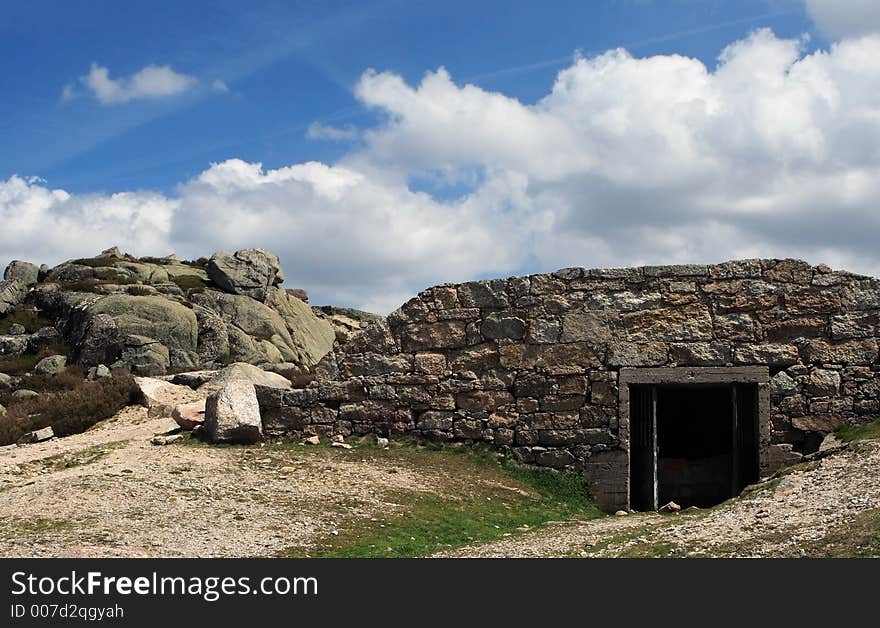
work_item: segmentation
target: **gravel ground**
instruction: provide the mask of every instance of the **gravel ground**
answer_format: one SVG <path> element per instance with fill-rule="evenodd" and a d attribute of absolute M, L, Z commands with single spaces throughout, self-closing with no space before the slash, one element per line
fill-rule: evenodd
<path fill-rule="evenodd" d="M 130 407 L 85 433 L 38 444 L 0 448 L 0 556 L 147 556 L 228 557 L 273 555 L 290 546 L 310 546 L 357 519 L 389 514 L 398 508 L 392 496 L 400 491 L 429 491 L 439 480 L 429 472 L 392 460 L 362 460 L 358 452 L 295 445 L 288 448 L 258 447 L 154 446 L 149 438 L 177 427 L 171 419 L 148 418 L 146 408 Z"/>
<path fill-rule="evenodd" d="M 788 471 L 780 477 L 765 483 L 740 498 L 709 510 L 671 515 L 633 514 L 577 523 L 563 522 L 546 525 L 535 531 L 449 552 L 443 556 L 477 557 L 547 557 L 554 556 L 610 557 L 626 555 L 713 556 L 800 556 L 804 545 L 823 539 L 830 531 L 838 530 L 862 512 L 880 507 L 880 442 L 864 441 L 833 455 Z"/>

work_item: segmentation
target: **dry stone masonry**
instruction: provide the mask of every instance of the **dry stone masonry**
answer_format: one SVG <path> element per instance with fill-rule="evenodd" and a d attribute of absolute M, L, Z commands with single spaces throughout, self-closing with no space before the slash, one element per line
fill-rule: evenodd
<path fill-rule="evenodd" d="M 555 273 L 432 287 L 410 300 L 383 322 L 375 322 L 319 363 L 317 380 L 304 389 L 283 390 L 257 386 L 264 431 L 270 437 L 377 433 L 384 436 L 407 433 L 430 439 L 486 442 L 508 449 L 521 461 L 585 473 L 601 506 L 610 509 L 626 506 L 629 462 L 628 411 L 625 406 L 627 382 L 658 376 L 657 368 L 682 369 L 679 375 L 712 381 L 727 374 L 757 383 L 762 405 L 760 416 L 760 464 L 765 473 L 816 449 L 823 435 L 841 425 L 872 419 L 880 412 L 880 385 L 877 336 L 880 325 L 880 281 L 795 260 L 746 260 L 718 264 L 609 269 L 566 268 Z"/>

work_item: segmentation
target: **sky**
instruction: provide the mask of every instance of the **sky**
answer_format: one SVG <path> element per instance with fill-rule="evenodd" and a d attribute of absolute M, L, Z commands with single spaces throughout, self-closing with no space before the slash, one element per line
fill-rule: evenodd
<path fill-rule="evenodd" d="M 320 1 L 63 2 L 2 0 L 0 32 L 0 266 L 15 258 L 53 264 L 117 245 L 135 255 L 209 256 L 213 251 L 261 247 L 280 255 L 288 286 L 307 289 L 312 303 L 350 306 L 386 313 L 431 284 L 550 271 L 563 267 L 717 262 L 742 257 L 792 257 L 880 276 L 880 3 L 870 0 L 597 0 L 592 2 Z"/>

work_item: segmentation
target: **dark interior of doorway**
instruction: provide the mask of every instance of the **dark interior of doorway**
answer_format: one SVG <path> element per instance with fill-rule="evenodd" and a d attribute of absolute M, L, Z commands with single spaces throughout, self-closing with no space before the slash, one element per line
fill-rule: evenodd
<path fill-rule="evenodd" d="M 630 385 L 631 460 L 630 471 L 630 504 L 636 510 L 652 510 L 672 500 L 683 507 L 695 506 L 702 507 L 712 506 L 740 493 L 743 487 L 758 480 L 757 386 L 753 384 L 672 385 Z"/>

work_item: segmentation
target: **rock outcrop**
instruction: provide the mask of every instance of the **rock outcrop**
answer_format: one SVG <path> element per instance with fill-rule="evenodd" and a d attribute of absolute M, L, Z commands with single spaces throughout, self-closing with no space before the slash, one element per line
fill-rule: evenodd
<path fill-rule="evenodd" d="M 17 260 L 10 263 L 7 267 L 4 273 L 4 280 L 18 280 L 25 286 L 31 286 L 37 283 L 39 279 L 39 267 L 31 263 Z"/>
<path fill-rule="evenodd" d="M 231 255 L 225 252 L 215 253 L 208 262 L 206 268 L 208 275 L 220 288 L 234 294 L 247 296 L 258 301 L 264 301 L 270 288 L 283 282 L 284 279 L 279 260 L 276 256 L 262 249 L 248 249 L 238 251 Z"/>
<path fill-rule="evenodd" d="M 72 260 L 47 270 L 19 260 L 10 264 L 0 285 L 0 318 L 26 306 L 38 308 L 39 314 L 55 324 L 50 333 L 0 335 L 0 355 L 14 355 L 33 352 L 51 342 L 64 341 L 69 363 L 88 369 L 101 365 L 143 376 L 157 376 L 168 372 L 218 368 L 233 362 L 244 362 L 284 371 L 310 371 L 332 348 L 336 338 L 332 325 L 291 292 L 279 287 L 284 278 L 278 257 L 259 248 L 213 255 L 210 260 L 183 263 L 174 256 L 134 258 L 114 247 L 93 258 Z"/>

